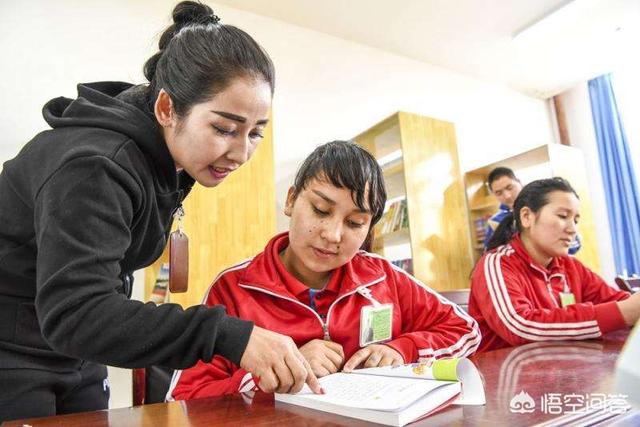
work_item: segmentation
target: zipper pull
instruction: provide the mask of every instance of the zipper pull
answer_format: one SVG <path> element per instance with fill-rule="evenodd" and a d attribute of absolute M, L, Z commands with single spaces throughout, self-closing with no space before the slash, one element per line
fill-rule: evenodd
<path fill-rule="evenodd" d="M 328 329 L 328 325 L 324 322 L 323 321 L 322 326 L 324 334 L 324 335 L 323 339 L 326 341 L 330 341 L 330 337 Z"/>

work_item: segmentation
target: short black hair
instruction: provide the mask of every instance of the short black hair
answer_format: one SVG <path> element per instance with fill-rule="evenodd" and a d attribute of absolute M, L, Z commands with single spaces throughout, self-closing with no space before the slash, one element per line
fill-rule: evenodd
<path fill-rule="evenodd" d="M 293 197 L 294 201 L 310 180 L 317 178 L 329 180 L 334 186 L 351 190 L 353 200 L 360 210 L 369 210 L 372 214 L 371 227 L 378 222 L 383 213 L 387 197 L 382 170 L 374 157 L 362 147 L 351 141 L 332 141 L 317 147 L 304 161 L 298 170 L 294 182 Z"/>
<path fill-rule="evenodd" d="M 491 191 L 491 186 L 493 182 L 504 176 L 508 177 L 519 182 L 519 181 L 512 169 L 505 167 L 495 167 L 489 174 L 487 180 L 487 185 Z"/>
<path fill-rule="evenodd" d="M 170 95 L 176 114 L 180 117 L 186 116 L 194 105 L 208 100 L 227 88 L 236 77 L 247 77 L 264 80 L 269 86 L 273 95 L 275 83 L 275 71 L 272 61 L 262 47 L 248 34 L 235 26 L 222 24 L 209 6 L 195 1 L 183 1 L 176 5 L 172 13 L 173 23 L 164 32 L 160 38 L 158 52 L 148 59 L 144 66 L 144 74 L 149 82 L 148 100 L 152 111 L 160 90 L 164 89 Z"/>

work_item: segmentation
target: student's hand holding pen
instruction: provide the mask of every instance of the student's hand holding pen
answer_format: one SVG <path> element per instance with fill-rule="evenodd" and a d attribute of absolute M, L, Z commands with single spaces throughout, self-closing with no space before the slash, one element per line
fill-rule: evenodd
<path fill-rule="evenodd" d="M 312 369 L 291 338 L 259 327 L 254 327 L 239 366 L 259 379 L 258 386 L 263 392 L 292 393 L 300 392 L 305 382 L 315 394 L 322 394 L 323 391 Z"/>

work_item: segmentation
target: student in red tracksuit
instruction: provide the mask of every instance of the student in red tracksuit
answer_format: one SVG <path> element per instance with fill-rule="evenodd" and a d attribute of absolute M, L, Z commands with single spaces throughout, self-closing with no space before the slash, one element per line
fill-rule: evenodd
<path fill-rule="evenodd" d="M 303 163 L 288 194 L 284 213 L 290 217 L 290 231 L 273 237 L 261 254 L 220 273 L 204 298 L 207 305 L 223 304 L 232 316 L 254 321 L 257 326 L 291 336 L 318 377 L 342 370 L 349 371 L 359 366 L 372 367 L 413 362 L 421 358 L 462 357 L 474 353 L 480 343 L 480 333 L 474 320 L 462 310 L 405 272 L 379 256 L 360 250 L 371 228 L 382 216 L 386 198 L 382 173 L 374 158 L 355 143 L 337 141 L 320 146 Z M 234 393 L 255 389 L 257 378 L 226 359 L 216 356 L 211 363 L 199 363 L 195 367 L 175 373 L 167 398 L 180 400 Z M 388 315 L 388 336 L 360 327 L 363 308 L 381 310 Z"/>
<path fill-rule="evenodd" d="M 483 337 L 480 352 L 537 341 L 564 340 L 580 340 L 600 337 L 604 333 L 633 325 L 640 315 L 640 293 L 629 298 L 629 293 L 614 289 L 577 259 L 567 254 L 576 233 L 579 216 L 579 199 L 570 184 L 561 177 L 535 181 L 525 186 L 515 200 L 513 212 L 502 221 L 489 245 L 489 250 L 479 261 L 473 273 L 469 312 L 479 323 Z"/>

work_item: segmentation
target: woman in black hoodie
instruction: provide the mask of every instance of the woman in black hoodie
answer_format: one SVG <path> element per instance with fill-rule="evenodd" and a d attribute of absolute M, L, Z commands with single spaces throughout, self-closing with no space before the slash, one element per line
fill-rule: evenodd
<path fill-rule="evenodd" d="M 259 142 L 266 125 L 274 87 L 274 68 L 267 54 L 246 32 L 229 25 L 222 25 L 207 5 L 185 1 L 174 7 L 173 24 L 161 35 L 159 51 L 143 67 L 150 84 L 137 86 L 113 81 L 78 85 L 78 99 L 56 98 L 45 105 L 43 115 L 52 128 L 35 136 L 15 158 L 6 162 L 0 176 L 0 401 L 0 421 L 106 408 L 109 394 L 105 364 L 129 368 L 158 364 L 179 369 L 210 360 L 217 353 L 261 378 L 260 386 L 264 391 L 295 392 L 306 382 L 316 391 L 320 391 L 316 378 L 290 338 L 256 327 L 252 323 L 226 316 L 224 307 L 195 306 L 185 310 L 174 304 L 156 305 L 129 300 L 132 272 L 156 261 L 166 244 L 173 217 L 195 181 L 206 187 L 214 187 L 249 158 Z"/>

